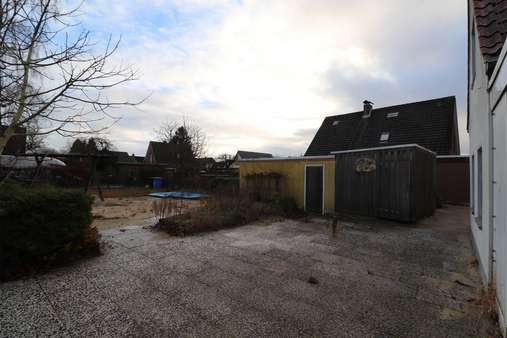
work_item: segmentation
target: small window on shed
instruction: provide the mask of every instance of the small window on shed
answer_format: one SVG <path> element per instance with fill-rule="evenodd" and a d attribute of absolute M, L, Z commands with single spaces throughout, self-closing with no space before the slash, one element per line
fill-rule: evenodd
<path fill-rule="evenodd" d="M 336 120 L 332 122 L 333 127 L 334 126 L 338 125 L 340 121 L 338 120 Z"/>
<path fill-rule="evenodd" d="M 380 136 L 380 142 L 387 142 L 389 139 L 389 134 L 390 136 L 389 132 L 382 132 L 382 134 Z"/>
<path fill-rule="evenodd" d="M 395 118 L 399 116 L 399 112 L 391 112 L 387 114 L 387 118 Z"/>

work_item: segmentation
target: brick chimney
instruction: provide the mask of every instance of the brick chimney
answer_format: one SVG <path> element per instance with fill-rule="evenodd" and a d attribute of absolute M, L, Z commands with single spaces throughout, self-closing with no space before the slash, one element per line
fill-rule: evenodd
<path fill-rule="evenodd" d="M 371 114 L 373 107 L 373 102 L 366 100 L 364 100 L 363 103 L 363 108 L 364 106 L 363 113 L 363 118 L 368 118 L 372 115 Z"/>

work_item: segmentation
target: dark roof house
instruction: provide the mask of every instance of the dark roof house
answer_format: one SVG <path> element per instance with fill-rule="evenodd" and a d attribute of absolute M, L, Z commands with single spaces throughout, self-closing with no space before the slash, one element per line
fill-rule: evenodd
<path fill-rule="evenodd" d="M 234 161 L 244 159 L 266 158 L 272 158 L 273 156 L 272 154 L 268 153 L 254 152 L 248 151 L 244 151 L 238 150 L 234 158 Z"/>
<path fill-rule="evenodd" d="M 129 155 L 127 152 L 117 151 L 107 151 L 108 154 L 115 157 L 117 162 L 124 163 L 137 163 L 137 162 L 134 156 Z"/>
<path fill-rule="evenodd" d="M 2 154 L 7 155 L 24 154 L 26 151 L 26 135 L 24 135 L 26 132 L 26 128 L 22 127 L 18 127 L 15 132 L 16 134 L 9 139 L 2 153 Z M 8 127 L 4 125 L 0 125 L 0 135 L 4 135 L 3 134 Z"/>
<path fill-rule="evenodd" d="M 367 148 L 408 144 L 417 144 L 435 152 L 439 155 L 455 155 L 460 153 L 455 96 L 374 109 L 370 101 L 364 101 L 364 111 L 347 114 L 326 117 L 307 150 L 304 156 L 313 156 L 328 155 L 334 151 L 338 151 Z"/>
<path fill-rule="evenodd" d="M 200 169 L 204 169 L 208 170 L 208 169 L 212 168 L 216 161 L 213 158 L 209 157 L 202 157 L 204 158 L 199 158 L 197 159 Z"/>
<path fill-rule="evenodd" d="M 492 73 L 498 59 L 507 35 L 507 0 L 473 0 L 473 9 L 477 32 L 474 32 L 478 37 L 480 49 L 486 64 L 486 72 L 489 77 Z"/>
<path fill-rule="evenodd" d="M 184 145 L 165 142 L 150 141 L 144 160 L 144 163 L 155 164 L 159 164 L 169 166 L 175 168 L 182 165 L 187 165 L 192 164 L 195 160 L 192 154 L 190 149 Z"/>

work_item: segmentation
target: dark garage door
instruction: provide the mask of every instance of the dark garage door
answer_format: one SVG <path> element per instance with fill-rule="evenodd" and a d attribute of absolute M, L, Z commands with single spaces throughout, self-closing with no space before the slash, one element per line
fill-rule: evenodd
<path fill-rule="evenodd" d="M 308 166 L 305 170 L 305 179 L 306 183 L 305 192 L 305 207 L 307 212 L 316 213 L 322 214 L 323 210 L 323 166 Z"/>

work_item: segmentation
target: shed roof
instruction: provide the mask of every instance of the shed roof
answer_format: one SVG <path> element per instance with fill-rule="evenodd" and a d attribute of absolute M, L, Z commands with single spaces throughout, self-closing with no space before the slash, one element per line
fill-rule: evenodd
<path fill-rule="evenodd" d="M 456 116 L 456 104 L 454 96 L 373 109 L 369 118 L 363 118 L 363 111 L 348 114 L 331 116 L 326 117 L 307 150 L 305 156 L 327 155 L 336 151 L 408 144 L 417 144 L 441 155 L 459 154 L 459 145 Z M 387 140 L 380 139 L 383 133 Z"/>

